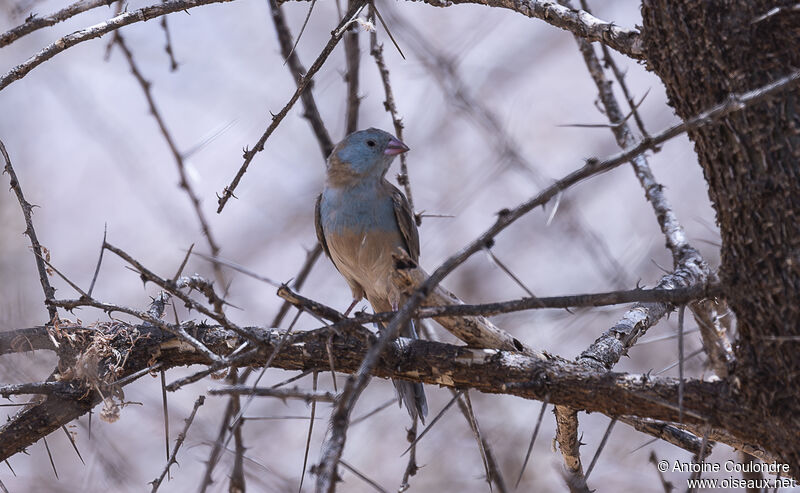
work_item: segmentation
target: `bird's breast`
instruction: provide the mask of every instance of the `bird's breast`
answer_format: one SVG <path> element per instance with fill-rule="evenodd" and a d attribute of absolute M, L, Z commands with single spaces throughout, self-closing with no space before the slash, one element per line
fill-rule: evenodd
<path fill-rule="evenodd" d="M 327 191 L 323 195 L 320 206 L 320 220 L 327 245 L 333 261 L 338 269 L 351 285 L 355 284 L 361 286 L 369 298 L 388 298 L 391 284 L 389 280 L 393 267 L 392 255 L 398 247 L 405 248 L 394 214 L 393 204 L 390 197 L 364 196 Z"/>

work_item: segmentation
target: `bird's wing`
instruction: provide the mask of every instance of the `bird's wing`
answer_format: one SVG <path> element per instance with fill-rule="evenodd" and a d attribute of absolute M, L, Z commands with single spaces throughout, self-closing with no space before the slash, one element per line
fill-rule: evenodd
<path fill-rule="evenodd" d="M 326 255 L 330 258 L 331 256 L 328 246 L 325 239 L 324 232 L 322 228 L 321 213 L 321 205 L 322 193 L 317 198 L 315 204 L 315 212 L 314 216 L 315 224 L 316 236 Z"/>
<path fill-rule="evenodd" d="M 406 249 L 411 258 L 417 263 L 420 253 L 419 235 L 412 211 L 408 201 L 402 192 L 396 187 L 385 181 L 384 183 L 392 199 L 397 223 L 404 241 Z"/>

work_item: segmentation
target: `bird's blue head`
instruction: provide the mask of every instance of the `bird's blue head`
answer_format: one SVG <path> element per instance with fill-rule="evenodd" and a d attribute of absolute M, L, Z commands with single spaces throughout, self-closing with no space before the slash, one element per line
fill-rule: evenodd
<path fill-rule="evenodd" d="M 353 132 L 336 146 L 328 159 L 328 177 L 330 182 L 337 182 L 342 185 L 370 178 L 380 179 L 385 175 L 394 157 L 409 150 L 405 144 L 389 133 L 375 128 Z"/>

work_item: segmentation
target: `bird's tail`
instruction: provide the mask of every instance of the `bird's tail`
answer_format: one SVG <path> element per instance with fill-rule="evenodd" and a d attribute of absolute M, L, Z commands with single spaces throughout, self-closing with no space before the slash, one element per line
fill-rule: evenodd
<path fill-rule="evenodd" d="M 419 418 L 423 425 L 428 412 L 427 402 L 424 390 L 423 384 L 418 382 L 412 382 L 401 380 L 392 380 L 399 398 L 401 404 L 405 406 L 412 420 Z M 419 339 L 413 320 L 409 322 L 406 329 L 402 331 L 402 335 L 414 339 Z"/>
<path fill-rule="evenodd" d="M 419 418 L 424 425 L 428 410 L 426 397 L 424 391 L 423 384 L 416 382 L 412 382 L 400 380 L 392 380 L 399 398 L 402 403 L 406 408 L 412 420 Z"/>

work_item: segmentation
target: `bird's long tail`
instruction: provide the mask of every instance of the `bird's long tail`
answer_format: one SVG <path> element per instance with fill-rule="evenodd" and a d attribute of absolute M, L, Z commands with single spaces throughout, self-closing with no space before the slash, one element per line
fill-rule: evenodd
<path fill-rule="evenodd" d="M 424 424 L 428 411 L 427 401 L 422 383 L 399 380 L 392 380 L 401 403 L 405 406 L 409 414 L 413 420 L 417 418 Z M 413 319 L 400 335 L 413 339 L 419 339 Z"/>

